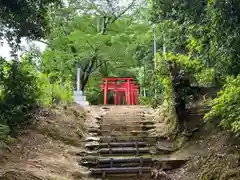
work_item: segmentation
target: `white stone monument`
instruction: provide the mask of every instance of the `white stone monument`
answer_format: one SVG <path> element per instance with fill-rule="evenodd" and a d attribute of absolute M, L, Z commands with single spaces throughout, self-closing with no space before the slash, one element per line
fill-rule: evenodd
<path fill-rule="evenodd" d="M 89 106 L 89 102 L 87 100 L 86 102 L 86 97 L 84 96 L 82 91 L 80 89 L 80 70 L 82 69 L 78 68 L 77 69 L 77 83 L 76 81 L 77 85 L 76 83 L 77 87 L 77 90 L 73 92 L 74 100 L 76 103 L 82 106 Z"/>

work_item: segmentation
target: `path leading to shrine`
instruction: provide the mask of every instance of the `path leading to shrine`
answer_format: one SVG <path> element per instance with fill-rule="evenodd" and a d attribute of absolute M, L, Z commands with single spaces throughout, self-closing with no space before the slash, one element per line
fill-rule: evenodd
<path fill-rule="evenodd" d="M 232 172 L 239 173 L 238 159 L 232 146 L 228 146 L 229 140 L 228 135 L 221 132 L 208 135 L 205 129 L 203 129 L 193 137 L 200 139 L 197 141 L 191 141 L 181 148 L 176 151 L 172 143 L 162 137 L 166 128 L 165 124 L 159 116 L 158 119 L 154 110 L 145 106 L 90 106 L 88 110 L 76 105 L 63 108 L 59 107 L 54 109 L 42 109 L 36 116 L 36 124 L 22 131 L 7 148 L 0 150 L 0 180 L 47 180 L 98 180 L 102 179 L 107 180 L 127 180 L 156 179 L 187 180 L 200 179 L 201 176 L 210 177 L 208 173 L 203 174 L 209 170 L 221 168 L 221 172 L 229 172 L 232 178 Z M 225 165 L 231 161 L 231 166 L 227 167 Z M 215 171 L 212 171 L 212 176 L 216 175 Z M 229 180 L 227 176 L 222 180 Z M 236 150 L 240 149 L 236 146 Z"/>
<path fill-rule="evenodd" d="M 115 180 L 118 176 L 121 180 L 122 176 L 139 179 L 146 178 L 150 179 L 151 178 L 156 179 L 163 178 L 167 179 L 167 176 L 164 171 L 171 169 L 178 168 L 188 160 L 184 158 L 176 159 L 172 159 L 170 153 L 174 151 L 173 143 L 168 141 L 165 139 L 158 139 L 157 130 L 156 132 L 157 123 L 154 119 L 153 114 L 153 109 L 145 106 L 131 106 L 119 106 L 91 107 L 91 114 L 96 114 L 96 112 L 101 112 L 93 118 L 88 118 L 85 124 L 88 134 L 84 142 L 84 151 L 80 153 L 82 157 L 79 161 L 79 165 L 87 167 L 90 177 L 107 178 L 114 177 Z"/>

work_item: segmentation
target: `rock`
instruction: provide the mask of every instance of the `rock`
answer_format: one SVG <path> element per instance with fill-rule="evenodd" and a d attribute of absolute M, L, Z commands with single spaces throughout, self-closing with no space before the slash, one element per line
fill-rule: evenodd
<path fill-rule="evenodd" d="M 183 158 L 179 158 L 175 157 L 177 158 L 172 159 L 174 158 L 167 158 L 153 159 L 154 163 L 154 166 L 157 167 L 162 168 L 160 169 L 167 171 L 165 170 L 170 170 L 177 169 L 184 165 L 188 160 L 188 159 Z"/>
<path fill-rule="evenodd" d="M 80 130 L 77 130 L 76 133 L 80 136 L 78 137 L 83 138 L 84 137 L 84 133 Z"/>
<path fill-rule="evenodd" d="M 154 131 L 151 132 L 150 131 L 148 136 L 152 137 L 151 136 L 157 137 L 157 133 Z"/>
<path fill-rule="evenodd" d="M 77 161 L 80 162 L 81 164 L 85 163 L 89 163 L 96 164 L 98 161 L 98 157 L 94 156 L 85 156 L 83 157 L 79 160 Z"/>
<path fill-rule="evenodd" d="M 102 131 L 100 129 L 96 128 L 89 128 L 86 130 L 90 133 L 98 133 L 98 134 Z"/>
<path fill-rule="evenodd" d="M 95 116 L 94 118 L 99 121 L 102 120 L 102 117 L 98 116 Z"/>
<path fill-rule="evenodd" d="M 185 130 L 180 134 L 184 135 L 182 136 L 191 137 L 193 133 L 193 132 Z"/>
<path fill-rule="evenodd" d="M 100 125 L 99 124 L 95 124 L 91 123 L 93 124 L 86 124 L 87 128 L 90 128 L 88 129 L 92 128 L 99 129 L 100 127 Z"/>
<path fill-rule="evenodd" d="M 98 151 L 88 151 L 87 154 L 89 156 L 94 156 L 98 155 Z"/>
<path fill-rule="evenodd" d="M 99 146 L 100 143 L 96 141 L 92 141 L 94 142 L 90 142 L 85 144 L 85 148 L 90 148 Z"/>
<path fill-rule="evenodd" d="M 140 122 L 144 125 L 151 125 L 156 123 L 152 120 L 143 120 Z"/>
<path fill-rule="evenodd" d="M 84 140 L 87 142 L 94 141 L 100 141 L 100 138 L 98 137 L 88 137 Z"/>
<path fill-rule="evenodd" d="M 156 149 L 161 152 L 168 153 L 174 152 L 175 150 L 174 143 L 165 141 L 160 142 L 162 141 L 158 142 L 156 145 Z"/>
<path fill-rule="evenodd" d="M 109 110 L 111 108 L 109 107 L 102 107 L 99 109 L 104 110 Z"/>
<path fill-rule="evenodd" d="M 96 137 L 100 136 L 99 135 L 98 133 L 89 133 L 89 136 Z"/>
<path fill-rule="evenodd" d="M 159 180 L 157 179 L 161 180 L 159 179 L 164 180 L 171 180 L 171 179 L 163 170 L 159 170 L 155 169 L 156 170 L 152 170 L 151 174 L 151 178 L 155 180 Z"/>
<path fill-rule="evenodd" d="M 76 156 L 83 156 L 83 157 L 88 153 L 84 150 L 81 151 L 77 153 L 76 152 Z"/>

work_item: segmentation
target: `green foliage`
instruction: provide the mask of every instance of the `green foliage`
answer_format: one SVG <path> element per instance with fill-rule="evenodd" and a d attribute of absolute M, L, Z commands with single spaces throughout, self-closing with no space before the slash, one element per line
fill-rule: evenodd
<path fill-rule="evenodd" d="M 3 141 L 5 141 L 7 138 L 10 131 L 8 126 L 1 124 L 0 125 L 0 142 Z"/>
<path fill-rule="evenodd" d="M 188 55 L 199 59 L 207 67 L 213 68 L 217 71 L 216 78 L 222 75 L 238 75 L 238 70 L 240 65 L 238 59 L 240 51 L 239 50 L 239 43 L 240 37 L 238 31 L 240 25 L 239 21 L 240 16 L 237 12 L 240 10 L 238 5 L 239 1 L 235 0 L 230 1 L 222 0 L 223 1 L 215 0 L 206 2 L 194 0 L 195 1 L 179 0 L 170 1 L 166 0 L 152 0 L 151 8 L 152 8 L 151 17 L 153 21 L 162 23 L 169 21 L 177 25 L 171 29 L 164 30 L 166 44 L 170 41 L 168 38 L 172 32 L 180 28 L 185 33 L 183 34 L 178 30 L 175 37 L 180 37 L 175 40 L 174 45 L 178 44 L 178 48 L 180 48 Z M 179 46 L 181 41 L 183 46 Z M 171 49 L 171 45 L 166 47 Z"/>
<path fill-rule="evenodd" d="M 5 70 L 6 70 L 2 80 L 2 94 L 0 104 L 1 113 L 0 118 L 0 124 L 8 125 L 12 129 L 17 129 L 21 124 L 26 122 L 29 114 L 33 109 L 36 105 L 36 101 L 39 95 L 38 90 L 36 83 L 36 77 L 31 72 L 25 62 L 19 63 L 15 62 L 11 62 L 6 64 Z"/>
<path fill-rule="evenodd" d="M 216 73 L 214 68 L 203 68 L 202 71 L 199 72 L 195 74 L 195 77 L 200 87 L 201 86 L 212 86 L 210 85 L 214 84 L 214 78 Z"/>
<path fill-rule="evenodd" d="M 212 110 L 206 115 L 206 119 L 216 118 L 220 121 L 222 127 L 238 132 L 240 128 L 238 110 L 240 106 L 238 103 L 239 69 L 240 65 L 239 56 L 240 56 L 239 45 L 240 37 L 238 32 L 240 27 L 240 15 L 236 12 L 240 11 L 239 1 L 235 0 L 228 1 L 224 0 L 202 1 L 172 0 L 174 1 L 162 0 L 150 0 L 151 17 L 151 21 L 157 23 L 158 45 L 158 51 L 160 55 L 158 58 L 158 79 L 164 87 L 164 97 L 171 107 L 173 96 L 171 88 L 176 84 L 171 84 L 171 76 L 169 75 L 168 62 L 174 60 L 179 68 L 179 72 L 183 72 L 186 77 L 190 80 L 191 86 L 195 86 L 210 87 L 214 86 L 223 88 L 219 95 L 212 103 Z M 183 90 L 180 96 L 186 99 L 188 91 Z M 167 54 L 165 58 L 163 55 L 163 51 L 162 47 L 166 48 Z"/>
<path fill-rule="evenodd" d="M 152 99 L 148 97 L 141 96 L 140 99 L 140 104 L 143 105 L 151 105 L 152 103 Z"/>
<path fill-rule="evenodd" d="M 41 73 L 36 71 L 35 65 L 31 64 L 28 56 L 24 56 L 20 62 L 12 61 L 6 61 L 3 59 L 1 59 L 1 66 L 0 103 L 0 141 L 4 141 L 8 140 L 8 136 L 9 132 L 13 133 L 20 128 L 30 123 L 31 123 L 31 114 L 37 106 L 50 106 L 54 104 L 64 103 L 68 103 L 72 102 L 72 83 L 66 83 L 62 86 L 59 85 L 59 82 L 54 82 L 50 83 L 49 78 L 45 75 Z"/>
<path fill-rule="evenodd" d="M 162 84 L 164 88 L 163 93 L 165 101 L 168 102 L 169 106 L 173 106 L 173 96 L 174 96 L 173 92 L 172 75 L 170 70 L 171 62 L 172 62 L 176 63 L 177 69 L 175 70 L 179 71 L 182 71 L 183 75 L 187 77 L 193 85 L 194 84 L 198 84 L 199 75 L 200 74 L 202 74 L 202 71 L 206 72 L 206 69 L 203 69 L 203 66 L 201 62 L 197 59 L 191 59 L 187 56 L 182 54 L 177 54 L 175 55 L 171 53 L 167 53 L 166 56 L 160 55 L 157 56 L 158 67 L 157 72 L 158 81 Z M 185 91 L 182 95 L 183 98 L 188 95 Z M 211 75 L 212 74 L 208 75 L 211 76 Z M 208 77 L 208 78 L 212 79 L 209 77 Z"/>
<path fill-rule="evenodd" d="M 64 104 L 68 104 L 72 102 L 72 94 L 73 90 L 72 85 L 71 83 L 65 84 L 61 86 L 59 82 L 50 82 L 50 78 L 46 75 L 41 73 L 38 75 L 37 84 L 37 85 L 40 91 L 40 95 L 38 101 L 41 106 L 47 106 L 47 107 L 51 106 L 55 104 L 60 104 L 60 103 Z"/>
<path fill-rule="evenodd" d="M 149 25 L 146 23 L 140 23 L 128 16 L 123 16 L 108 23 L 104 33 L 102 31 L 102 24 L 103 19 L 102 15 L 85 15 L 87 14 L 77 15 L 73 9 L 68 11 L 69 18 L 67 21 L 59 15 L 65 14 L 64 8 L 55 13 L 56 17 L 53 23 L 53 29 L 49 36 L 48 47 L 46 51 L 44 52 L 42 62 L 42 72 L 48 76 L 51 76 L 59 82 L 63 84 L 66 82 L 74 83 L 76 75 L 76 66 L 80 64 L 81 70 L 81 89 L 84 90 L 89 101 L 93 103 L 97 103 L 100 95 L 98 88 L 101 82 L 103 77 L 117 77 L 126 76 L 132 77 L 138 80 L 140 68 L 138 68 L 139 61 L 146 56 L 139 51 L 143 52 L 144 39 L 151 43 L 151 33 L 149 30 Z M 152 70 L 147 70 L 151 72 L 144 71 L 144 82 L 141 80 L 143 86 L 150 87 L 146 82 L 151 82 L 151 74 Z M 144 60 L 144 65 L 152 66 L 152 62 L 151 56 L 148 55 L 148 62 Z M 152 49 L 149 46 L 148 49 Z"/>
<path fill-rule="evenodd" d="M 223 88 L 219 93 L 218 97 L 217 98 L 213 100 L 212 105 L 213 105 L 211 111 L 205 115 L 205 119 L 217 119 L 221 122 L 220 124 L 223 128 L 232 130 L 235 132 L 239 132 L 240 130 L 240 103 L 239 105 L 240 99 L 240 75 L 236 78 L 232 77 L 228 77 L 226 83 Z"/>
<path fill-rule="evenodd" d="M 24 0 L 15 1 L 13 0 L 2 0 L 0 3 L 0 22 L 1 28 L 0 39 L 3 35 L 4 32 L 10 43 L 11 42 L 16 39 L 18 43 L 21 37 L 28 37 L 34 39 L 40 38 L 44 37 L 46 32 L 49 30 L 48 25 L 48 19 L 47 15 L 48 9 L 51 5 L 57 5 L 61 1 L 51 0 L 44 0 L 46 1 L 38 0 L 30 0 L 32 1 Z"/>

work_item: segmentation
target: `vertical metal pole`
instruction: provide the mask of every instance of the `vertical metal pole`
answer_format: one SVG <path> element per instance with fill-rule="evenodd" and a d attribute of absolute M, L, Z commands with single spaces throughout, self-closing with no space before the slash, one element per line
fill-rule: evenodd
<path fill-rule="evenodd" d="M 51 103 L 53 106 L 54 102 L 54 83 L 52 83 L 52 88 L 51 99 Z"/>
<path fill-rule="evenodd" d="M 143 84 L 144 84 L 143 92 L 143 96 L 146 97 L 146 90 L 145 83 L 146 85 L 145 80 L 145 78 L 146 68 L 144 63 L 144 74 L 143 72 L 144 76 L 143 82 L 144 80 Z M 141 88 L 140 91 L 141 93 Z"/>
<path fill-rule="evenodd" d="M 154 30 L 153 28 L 154 32 L 154 72 L 155 86 L 156 84 L 157 75 L 156 72 L 157 68 L 156 61 L 156 24 L 154 24 Z M 155 96 L 156 99 L 157 97 L 157 91 L 156 86 L 154 90 Z"/>
<path fill-rule="evenodd" d="M 165 36 L 163 36 L 163 50 L 164 60 L 166 60 L 167 59 L 166 52 L 165 40 Z"/>
<path fill-rule="evenodd" d="M 154 24 L 154 30 L 153 28 L 154 32 L 154 69 L 156 72 L 156 24 Z"/>
<path fill-rule="evenodd" d="M 77 68 L 77 91 L 80 91 L 80 68 Z"/>

